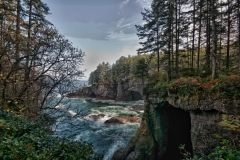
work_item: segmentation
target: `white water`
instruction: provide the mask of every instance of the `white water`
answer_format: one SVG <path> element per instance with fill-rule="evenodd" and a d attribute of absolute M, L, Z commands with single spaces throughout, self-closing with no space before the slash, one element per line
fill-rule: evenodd
<path fill-rule="evenodd" d="M 57 121 L 52 127 L 53 131 L 60 137 L 67 137 L 73 140 L 82 140 L 93 144 L 94 148 L 96 152 L 104 154 L 104 160 L 110 160 L 114 152 L 118 149 L 126 146 L 131 138 L 132 138 L 140 125 L 136 123 L 132 124 L 129 123 L 125 124 L 116 124 L 112 125 L 108 124 L 104 124 L 105 121 L 114 116 L 121 115 L 131 115 L 140 116 L 141 113 L 130 109 L 132 105 L 143 104 L 143 101 L 129 102 L 131 103 L 122 102 L 118 102 L 114 105 L 114 101 L 103 101 L 91 100 L 91 101 L 79 98 L 80 99 L 66 99 L 64 100 L 69 103 L 66 104 L 62 103 L 55 107 L 54 112 L 49 113 L 52 117 L 57 117 Z M 93 120 L 90 116 L 93 115 L 97 115 L 99 114 L 104 114 L 105 116 L 97 120 Z"/>

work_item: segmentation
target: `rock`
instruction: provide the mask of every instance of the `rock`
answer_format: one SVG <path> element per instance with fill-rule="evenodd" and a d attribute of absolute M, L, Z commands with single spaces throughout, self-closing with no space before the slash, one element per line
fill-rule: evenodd
<path fill-rule="evenodd" d="M 129 154 L 128 155 L 126 159 L 127 160 L 135 160 L 135 154 L 136 153 L 132 152 Z"/>
<path fill-rule="evenodd" d="M 95 96 L 96 94 L 96 98 L 111 99 L 115 99 L 117 94 L 117 91 L 115 86 L 110 87 L 110 86 L 103 84 L 95 84 L 97 85 L 93 85 L 91 88 L 91 90 L 94 94 Z"/>
<path fill-rule="evenodd" d="M 97 115 L 91 115 L 88 117 L 94 120 L 97 120 L 102 118 L 106 116 L 103 114 L 99 114 Z"/>
<path fill-rule="evenodd" d="M 144 110 L 144 105 L 135 105 L 131 107 L 133 110 Z"/>
<path fill-rule="evenodd" d="M 112 160 L 119 160 L 123 159 L 123 153 L 125 153 L 126 152 L 124 148 L 119 148 L 121 149 L 116 150 L 112 158 Z"/>
<path fill-rule="evenodd" d="M 75 93 L 72 93 L 67 96 L 72 97 L 88 97 L 102 99 L 108 99 L 120 101 L 132 101 L 143 100 L 143 86 L 141 82 L 141 81 L 128 80 L 126 81 L 120 82 L 119 81 L 117 85 L 114 85 L 110 86 L 106 84 L 94 84 L 91 86 L 78 89 Z"/>
<path fill-rule="evenodd" d="M 140 117 L 132 116 L 117 116 L 110 118 L 111 119 L 105 121 L 104 123 L 107 124 L 118 124 L 133 123 L 141 123 L 141 119 Z"/>
<path fill-rule="evenodd" d="M 225 103 L 218 100 L 205 100 L 201 99 L 197 102 L 192 102 L 187 99 L 172 99 L 169 96 L 166 100 L 162 100 L 156 97 L 157 98 L 148 98 L 145 101 L 145 107 L 142 121 L 140 126 L 134 137 L 132 137 L 126 148 L 122 149 L 118 154 L 118 157 L 125 157 L 122 159 L 137 159 L 142 160 L 147 159 L 156 160 L 160 159 L 164 160 L 173 159 L 184 159 L 178 148 L 181 144 L 185 144 L 185 149 L 190 153 L 199 157 L 204 157 L 213 151 L 214 148 L 225 138 L 233 144 L 240 143 L 240 129 L 239 125 L 240 117 L 240 104 L 236 102 L 231 102 Z M 132 108 L 139 108 L 136 106 Z M 117 159 L 114 160 L 121 160 Z"/>
<path fill-rule="evenodd" d="M 116 100 L 121 101 L 132 101 L 143 100 L 143 86 L 141 81 L 137 81 L 129 80 L 130 81 L 122 82 L 118 82 L 117 89 L 117 93 Z"/>

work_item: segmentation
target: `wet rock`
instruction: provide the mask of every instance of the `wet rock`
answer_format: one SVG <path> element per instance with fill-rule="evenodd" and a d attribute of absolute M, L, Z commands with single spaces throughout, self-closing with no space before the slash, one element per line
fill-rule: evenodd
<path fill-rule="evenodd" d="M 238 100 L 233 102 L 229 101 L 227 102 L 218 100 L 206 99 L 208 100 L 201 99 L 197 102 L 191 101 L 187 99 L 176 99 L 169 97 L 163 100 L 159 98 L 151 97 L 146 100 L 142 122 L 134 137 L 133 136 L 126 148 L 121 150 L 122 151 L 120 157 L 124 157 L 125 160 L 129 157 L 129 159 L 133 157 L 139 160 L 147 159 L 156 160 L 160 159 L 164 160 L 173 159 L 184 159 L 183 155 L 180 153 L 178 148 L 181 144 L 185 144 L 185 149 L 190 153 L 198 157 L 204 157 L 213 151 L 213 150 L 224 138 L 234 144 L 240 142 L 240 129 L 239 125 L 240 115 L 240 104 Z"/>
<path fill-rule="evenodd" d="M 144 110 L 144 105 L 135 105 L 131 107 L 133 110 Z"/>
<path fill-rule="evenodd" d="M 97 120 L 102 118 L 106 116 L 103 114 L 99 114 L 97 115 L 91 115 L 88 117 L 94 120 Z"/>
<path fill-rule="evenodd" d="M 126 160 L 135 160 L 135 152 L 131 152 L 127 157 Z"/>
<path fill-rule="evenodd" d="M 118 124 L 133 123 L 141 123 L 141 119 L 140 117 L 136 117 L 136 116 L 131 115 L 129 116 L 117 116 L 113 117 L 108 120 L 107 120 L 103 123 L 108 124 Z"/>

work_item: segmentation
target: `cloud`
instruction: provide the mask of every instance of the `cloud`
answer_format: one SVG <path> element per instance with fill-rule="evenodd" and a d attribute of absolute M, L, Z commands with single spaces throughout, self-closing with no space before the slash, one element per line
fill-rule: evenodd
<path fill-rule="evenodd" d="M 137 0 L 126 0 L 122 1 L 118 0 L 45 0 L 50 7 L 52 13 L 54 13 L 54 17 L 58 19 L 60 21 L 64 19 L 65 21 L 70 22 L 75 22 L 75 21 L 83 23 L 87 23 L 91 22 L 98 23 L 107 23 L 116 22 L 123 17 L 128 18 L 132 17 L 134 15 L 139 14 L 142 8 L 138 2 L 137 4 Z M 53 7 L 50 6 L 55 6 Z"/>
<path fill-rule="evenodd" d="M 129 0 L 125 0 L 120 4 L 120 8 L 122 8 L 129 3 Z"/>
<path fill-rule="evenodd" d="M 74 37 L 97 40 L 107 40 L 107 38 L 110 34 L 115 32 L 119 33 L 130 34 L 136 33 L 134 25 L 141 20 L 141 14 L 142 8 L 141 3 L 138 2 L 139 0 L 92 0 L 45 0 L 49 6 L 53 14 L 47 17 L 51 22 L 52 20 L 60 26 L 59 30 L 69 36 Z"/>
<path fill-rule="evenodd" d="M 150 6 L 152 2 L 152 0 L 148 1 L 150 0 L 136 0 L 142 7 L 143 8 L 150 8 Z"/>
<path fill-rule="evenodd" d="M 111 36 L 111 42 L 109 45 L 113 46 L 114 44 L 114 41 L 118 41 L 115 45 L 122 45 L 120 46 L 116 46 L 114 47 L 119 49 L 115 51 L 114 50 L 114 54 L 110 52 L 108 53 L 95 50 L 87 50 L 86 52 L 85 63 L 84 67 L 88 70 L 85 73 L 85 79 L 88 79 L 89 74 L 97 68 L 97 65 L 103 62 L 108 62 L 111 64 L 115 63 L 117 59 L 118 59 L 122 56 L 128 57 L 126 56 L 131 55 L 137 55 L 137 54 L 136 50 L 140 47 L 136 39 L 137 36 L 134 37 L 129 35 L 126 35 L 118 33 L 119 34 L 115 33 L 112 35 Z M 123 43 L 118 43 L 121 42 Z"/>
<path fill-rule="evenodd" d="M 41 0 L 46 3 L 47 3 L 52 14 L 47 16 L 47 19 L 54 24 L 61 34 L 65 35 L 73 44 L 74 46 L 79 47 L 86 53 L 83 69 L 88 69 L 85 74 L 88 78 L 89 73 L 94 70 L 99 63 L 106 62 L 113 63 L 122 56 L 136 55 L 136 51 L 139 47 L 135 26 L 137 24 L 141 24 L 142 20 L 141 11 L 151 4 L 151 0 Z"/>

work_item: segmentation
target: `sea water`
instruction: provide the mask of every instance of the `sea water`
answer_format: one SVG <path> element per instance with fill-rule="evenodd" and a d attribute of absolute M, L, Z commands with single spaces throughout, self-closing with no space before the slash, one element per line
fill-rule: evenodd
<path fill-rule="evenodd" d="M 70 99 L 65 97 L 60 103 L 56 100 L 56 104 L 52 103 L 54 107 L 50 108 L 47 113 L 56 119 L 56 123 L 52 125 L 52 129 L 54 132 L 54 134 L 60 137 L 65 137 L 76 141 L 81 140 L 85 141 L 92 144 L 94 148 L 95 152 L 104 154 L 104 160 L 109 160 L 117 149 L 125 147 L 128 143 L 131 137 L 133 137 L 140 125 L 141 124 L 136 123 L 116 124 L 105 124 L 104 122 L 112 117 L 119 115 L 124 116 L 130 115 L 141 116 L 142 112 L 136 111 L 131 109 L 131 106 L 139 104 L 143 104 L 143 101 L 123 102 L 106 101 L 88 100 L 81 98 Z M 98 115 L 103 113 L 105 116 L 96 120 L 92 119 L 90 115 Z"/>

